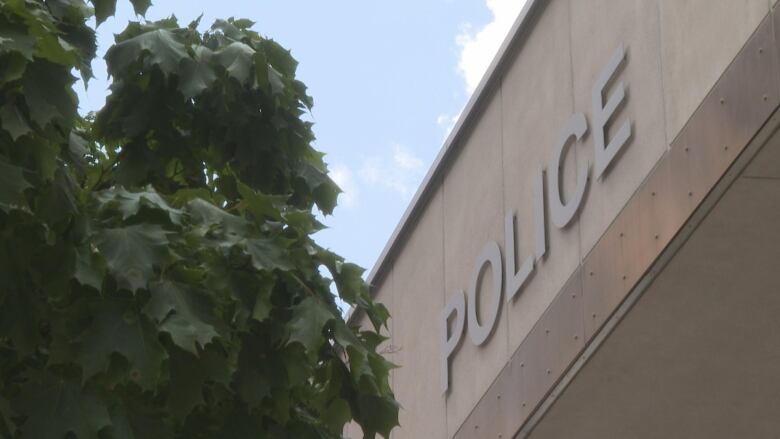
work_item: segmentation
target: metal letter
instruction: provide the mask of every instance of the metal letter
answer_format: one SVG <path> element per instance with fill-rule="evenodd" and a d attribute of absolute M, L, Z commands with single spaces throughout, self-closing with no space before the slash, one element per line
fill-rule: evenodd
<path fill-rule="evenodd" d="M 534 210 L 536 233 L 536 261 L 538 262 L 542 260 L 546 253 L 546 218 L 545 211 L 544 188 L 544 168 L 538 170 L 534 177 Z"/>
<path fill-rule="evenodd" d="M 478 346 L 483 344 L 491 334 L 496 322 L 501 303 L 502 284 L 503 278 L 500 248 L 495 241 L 489 241 L 483 248 L 472 273 L 471 281 L 467 296 L 468 304 L 467 308 L 468 322 L 468 334 L 474 344 Z M 478 317 L 478 302 L 479 283 L 483 269 L 486 264 L 490 264 L 492 272 L 492 300 L 488 306 L 480 307 L 485 310 L 486 321 L 480 324 Z"/>
<path fill-rule="evenodd" d="M 550 166 L 549 193 L 550 210 L 552 222 L 559 228 L 567 226 L 579 209 L 586 189 L 589 167 L 587 163 L 583 163 L 578 171 L 576 188 L 573 196 L 565 205 L 562 199 L 560 185 L 561 181 L 560 177 L 566 150 L 573 138 L 579 141 L 587 131 L 587 123 L 585 117 L 582 113 L 576 113 L 571 116 L 564 129 L 561 137 L 554 150 L 553 161 Z"/>
<path fill-rule="evenodd" d="M 507 214 L 505 222 L 505 249 L 506 255 L 504 272 L 506 279 L 505 281 L 507 294 L 506 301 L 509 302 L 513 299 L 523 286 L 534 269 L 534 257 L 530 256 L 526 258 L 519 270 L 515 274 L 516 266 L 515 260 L 516 258 L 516 228 L 515 226 L 516 218 L 514 211 Z"/>
<path fill-rule="evenodd" d="M 441 365 L 440 382 L 443 395 L 447 392 L 449 383 L 449 358 L 458 346 L 462 338 L 465 324 L 466 299 L 463 291 L 459 290 L 446 305 L 441 314 L 441 345 L 442 349 L 441 356 Z M 455 313 L 453 330 L 451 335 L 448 330 L 448 322 L 453 313 Z"/>
<path fill-rule="evenodd" d="M 604 90 L 625 58 L 624 48 L 621 44 L 613 54 L 607 65 L 596 80 L 592 90 L 593 124 L 594 124 L 595 172 L 596 178 L 600 179 L 618 153 L 627 142 L 631 135 L 631 121 L 627 118 L 609 142 L 605 147 L 605 127 L 613 117 L 617 108 L 625 99 L 625 88 L 622 81 L 614 86 L 614 91 L 605 105 L 603 101 Z"/>

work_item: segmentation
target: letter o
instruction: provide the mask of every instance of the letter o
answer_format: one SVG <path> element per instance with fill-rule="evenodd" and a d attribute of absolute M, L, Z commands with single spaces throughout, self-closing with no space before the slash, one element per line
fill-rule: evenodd
<path fill-rule="evenodd" d="M 478 346 L 483 344 L 492 334 L 501 304 L 503 273 L 503 268 L 500 249 L 496 241 L 489 241 L 482 249 L 472 274 L 468 294 L 468 304 L 467 308 L 468 322 L 468 334 L 473 343 Z M 477 313 L 477 306 L 478 300 L 477 295 L 482 272 L 486 264 L 491 265 L 492 277 L 492 298 L 488 306 L 484 308 L 485 322 L 480 323 Z"/>

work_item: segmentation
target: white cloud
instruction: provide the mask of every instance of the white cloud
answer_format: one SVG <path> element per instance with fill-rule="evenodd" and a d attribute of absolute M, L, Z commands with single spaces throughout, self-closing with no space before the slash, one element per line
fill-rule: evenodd
<path fill-rule="evenodd" d="M 368 157 L 364 159 L 358 173 L 359 179 L 368 186 L 381 187 L 396 192 L 403 200 L 409 200 L 416 190 L 424 171 L 424 165 L 423 161 L 401 145 L 394 144 L 389 158 L 387 154 Z"/>
<path fill-rule="evenodd" d="M 423 164 L 422 160 L 415 156 L 400 145 L 394 143 L 393 148 L 393 162 L 402 169 L 412 171 L 418 171 L 423 168 Z"/>
<path fill-rule="evenodd" d="M 438 126 L 444 129 L 444 138 L 443 140 L 447 138 L 457 122 L 461 115 L 462 109 L 453 115 L 447 114 L 442 114 L 438 116 L 436 122 Z"/>
<path fill-rule="evenodd" d="M 512 25 L 522 9 L 526 0 L 486 0 L 486 4 L 492 15 L 492 21 L 478 30 L 473 29 L 473 25 L 468 24 L 463 27 L 462 31 L 456 38 L 456 42 L 461 50 L 458 66 L 458 70 L 466 82 L 466 90 L 470 94 L 475 90 Z"/>
<path fill-rule="evenodd" d="M 339 204 L 348 207 L 354 207 L 357 201 L 358 191 L 353 178 L 351 170 L 346 166 L 342 164 L 335 164 L 330 167 L 329 174 L 332 180 L 341 188 L 342 192 L 339 196 Z"/>

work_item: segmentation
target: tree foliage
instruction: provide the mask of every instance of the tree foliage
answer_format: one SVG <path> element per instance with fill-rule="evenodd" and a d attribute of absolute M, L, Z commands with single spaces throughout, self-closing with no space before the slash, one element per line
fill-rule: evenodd
<path fill-rule="evenodd" d="M 156 22 L 131 22 L 104 56 L 113 82 L 105 106 L 92 117 L 78 116 L 73 72 L 88 80 L 96 53 L 95 32 L 87 23 L 93 13 L 99 22 L 114 14 L 115 0 L 92 0 L 91 7 L 80 0 L 0 0 L 0 409 L 0 436 L 16 438 L 265 438 L 336 438 L 350 419 L 361 425 L 367 437 L 386 436 L 397 423 L 398 407 L 387 382 L 391 365 L 376 352 L 383 338 L 377 333 L 388 317 L 385 307 L 371 301 L 360 268 L 315 243 L 310 235 L 324 227 L 316 220 L 315 207 L 327 215 L 335 208 L 338 188 L 329 177 L 321 153 L 312 148 L 312 126 L 301 118 L 313 104 L 303 83 L 295 79 L 296 62 L 285 48 L 253 31 L 250 20 L 218 20 L 207 32 L 198 31 L 198 21 L 182 28 L 174 17 Z M 374 328 L 350 328 L 342 318 L 331 290 L 333 283 L 340 299 L 365 311 Z M 132 0 L 137 13 L 144 13 L 149 0 Z"/>

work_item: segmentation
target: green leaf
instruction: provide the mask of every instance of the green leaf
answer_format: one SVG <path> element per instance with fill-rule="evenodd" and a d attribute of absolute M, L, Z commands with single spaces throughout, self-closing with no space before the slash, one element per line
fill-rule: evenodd
<path fill-rule="evenodd" d="M 205 403 L 203 396 L 203 386 L 208 376 L 201 367 L 197 357 L 189 353 L 173 349 L 169 360 L 170 380 L 167 395 L 166 404 L 174 416 L 182 421 L 191 413 L 194 408 Z"/>
<path fill-rule="evenodd" d="M 158 66 L 165 74 L 176 73 L 181 60 L 188 57 L 184 45 L 177 40 L 172 31 L 165 29 L 154 29 L 123 41 L 111 47 L 107 52 L 105 58 L 107 63 L 109 74 L 115 77 L 121 75 L 133 63 L 145 56 L 149 64 Z"/>
<path fill-rule="evenodd" d="M 69 433 L 73 434 L 79 439 L 98 439 L 100 430 L 112 424 L 106 406 L 106 402 L 98 392 L 89 388 L 82 388 L 77 382 L 61 380 L 47 374 L 39 378 L 33 379 L 24 386 L 20 403 L 29 417 L 22 427 L 23 438 L 63 438 Z"/>
<path fill-rule="evenodd" d="M 399 425 L 398 418 L 398 403 L 391 398 L 386 396 L 366 395 L 362 395 L 359 399 L 361 425 L 365 435 L 371 435 L 378 433 L 386 438 L 390 436 L 390 431 L 395 427 Z"/>
<path fill-rule="evenodd" d="M 10 206 L 22 204 L 24 201 L 23 191 L 33 186 L 25 179 L 21 168 L 10 164 L 0 158 L 0 209 L 7 211 L 7 207 Z"/>
<path fill-rule="evenodd" d="M 162 363 L 166 357 L 164 349 L 157 339 L 157 334 L 153 327 L 136 311 L 132 300 L 113 298 L 94 302 L 88 307 L 94 317 L 88 329 L 77 341 L 77 357 L 83 371 L 83 379 L 88 379 L 97 374 L 106 371 L 110 363 L 110 354 L 118 353 L 130 362 L 130 379 L 145 389 L 153 389 L 160 379 Z"/>
<path fill-rule="evenodd" d="M 76 250 L 76 267 L 73 277 L 82 285 L 91 287 L 101 292 L 103 279 L 106 270 L 104 260 L 95 252 L 88 248 L 81 248 Z"/>
<path fill-rule="evenodd" d="M 213 204 L 206 201 L 200 198 L 196 198 L 187 203 L 186 210 L 195 224 L 199 225 L 204 227 L 204 233 L 213 227 L 217 226 L 226 232 L 231 234 L 242 235 L 246 234 L 249 224 L 244 218 L 234 215 L 228 213 Z"/>
<path fill-rule="evenodd" d="M 240 83 L 245 84 L 249 78 L 254 64 L 253 58 L 255 51 L 250 46 L 238 41 L 232 43 L 223 49 L 215 53 L 216 60 L 227 72 L 229 76 L 234 78 Z"/>
<path fill-rule="evenodd" d="M 206 55 L 201 55 L 195 58 L 197 59 L 185 58 L 182 61 L 178 88 L 185 98 L 191 98 L 197 96 L 213 84 L 217 77 L 211 66 L 201 59 Z M 209 50 L 204 48 L 199 52 L 204 52 Z"/>
<path fill-rule="evenodd" d="M 344 425 L 352 419 L 351 411 L 348 402 L 338 397 L 329 404 L 323 416 L 324 419 L 329 428 L 332 432 L 339 433 L 343 431 Z"/>
<path fill-rule="evenodd" d="M 214 327 L 208 323 L 211 305 L 207 302 L 206 298 L 194 291 L 169 281 L 154 282 L 150 287 L 151 298 L 144 308 L 144 312 L 151 318 L 159 324 L 160 330 L 169 333 L 174 343 L 183 349 L 193 354 L 198 355 L 198 346 L 203 347 L 218 335 Z"/>
<path fill-rule="evenodd" d="M 272 308 L 271 295 L 273 284 L 273 280 L 269 279 L 265 279 L 261 284 L 256 296 L 254 305 L 252 311 L 252 318 L 259 322 L 263 321 L 269 317 Z"/>
<path fill-rule="evenodd" d="M 11 137 L 15 141 L 19 138 L 31 132 L 31 129 L 17 107 L 10 103 L 0 107 L 0 125 Z"/>
<path fill-rule="evenodd" d="M 161 266 L 169 257 L 167 232 L 157 225 L 139 224 L 119 228 L 103 229 L 94 235 L 95 244 L 105 259 L 109 271 L 116 279 L 121 288 L 126 288 L 133 292 L 141 288 L 146 288 L 148 282 L 154 274 L 154 265 Z"/>
<path fill-rule="evenodd" d="M 274 205 L 285 203 L 285 197 L 265 195 L 254 190 L 244 183 L 239 182 L 238 187 L 239 192 L 245 204 L 247 209 L 258 221 L 267 220 L 277 221 L 281 219 L 281 215 L 279 209 Z"/>
<path fill-rule="evenodd" d="M 256 238 L 252 239 L 247 239 L 243 241 L 245 247 L 251 258 L 253 267 L 258 270 L 272 270 L 276 269 L 285 271 L 293 268 L 293 267 L 287 255 L 287 250 L 283 242 L 279 239 Z"/>
<path fill-rule="evenodd" d="M 35 38 L 31 35 L 19 32 L 10 28 L 2 28 L 0 31 L 0 53 L 16 52 L 20 54 L 29 61 L 33 61 L 33 56 L 35 45 Z"/>
<path fill-rule="evenodd" d="M 307 297 L 292 309 L 293 315 L 290 324 L 290 332 L 289 343 L 297 342 L 304 346 L 310 355 L 315 355 L 320 347 L 325 341 L 323 334 L 323 330 L 326 324 L 335 318 L 332 312 L 319 300 L 313 297 Z"/>
<path fill-rule="evenodd" d="M 151 0 L 131 0 L 135 13 L 143 16 L 151 5 L 152 4 Z"/>
<path fill-rule="evenodd" d="M 116 0 L 92 0 L 95 12 L 96 20 L 98 26 L 102 23 L 108 18 L 115 14 L 116 4 Z"/>
<path fill-rule="evenodd" d="M 144 191 L 138 192 L 129 192 L 121 186 L 116 186 L 99 193 L 95 195 L 102 205 L 102 209 L 107 209 L 116 208 L 122 215 L 122 219 L 125 220 L 138 214 L 143 207 L 161 211 L 166 215 L 172 224 L 181 224 L 182 211 L 171 207 L 151 186 L 147 186 Z"/>
<path fill-rule="evenodd" d="M 74 93 L 71 89 L 73 78 L 66 69 L 44 61 L 36 61 L 27 66 L 22 84 L 31 118 L 39 127 L 43 128 L 53 121 L 66 122 L 72 120 L 76 115 L 75 110 L 77 102 Z"/>

